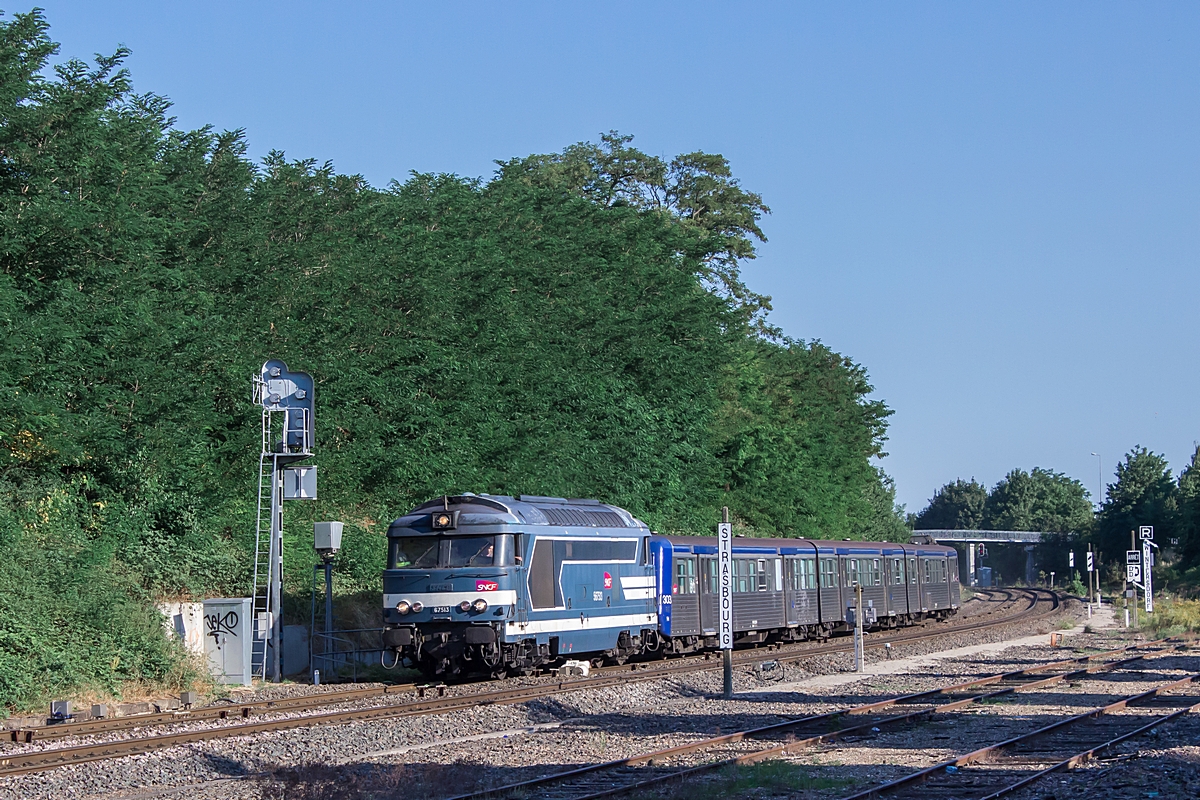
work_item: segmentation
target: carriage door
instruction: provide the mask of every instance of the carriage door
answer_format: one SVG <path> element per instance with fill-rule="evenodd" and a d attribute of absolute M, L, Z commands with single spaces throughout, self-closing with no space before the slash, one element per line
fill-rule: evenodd
<path fill-rule="evenodd" d="M 716 559 L 712 557 L 703 557 L 699 559 L 701 572 L 700 579 L 700 591 L 699 598 L 702 634 L 716 636 L 719 625 L 719 611 L 718 606 L 719 598 L 718 577 Z"/>
<path fill-rule="evenodd" d="M 918 560 L 914 557 L 908 557 L 907 562 L 908 607 L 910 614 L 915 614 L 921 612 L 922 606 L 920 601 Z"/>
<path fill-rule="evenodd" d="M 785 577 L 784 582 L 786 623 L 789 627 L 799 624 L 800 590 L 800 580 L 799 559 L 789 556 L 785 561 Z"/>

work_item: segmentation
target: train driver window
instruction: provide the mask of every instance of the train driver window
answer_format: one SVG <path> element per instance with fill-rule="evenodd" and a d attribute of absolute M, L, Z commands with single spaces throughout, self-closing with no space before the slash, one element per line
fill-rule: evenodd
<path fill-rule="evenodd" d="M 389 569 L 425 569 L 436 568 L 438 564 L 441 537 L 405 537 L 389 539 Z"/>

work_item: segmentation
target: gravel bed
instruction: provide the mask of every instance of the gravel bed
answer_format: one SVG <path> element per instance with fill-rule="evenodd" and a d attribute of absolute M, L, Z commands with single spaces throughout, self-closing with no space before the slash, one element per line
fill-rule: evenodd
<path fill-rule="evenodd" d="M 1066 657 L 1067 649 L 1048 646 L 978 663 L 967 660 L 944 662 L 934 674 L 881 677 L 877 686 L 868 682 L 827 692 L 756 694 L 728 703 L 718 700 L 721 680 L 719 670 L 573 692 L 513 706 L 484 706 L 450 714 L 297 729 L 195 743 L 148 754 L 0 780 L 0 795 L 27 798 L 127 798 L 169 796 L 162 791 L 178 786 L 178 797 L 269 797 L 273 791 L 287 791 L 287 798 L 302 798 L 305 786 L 322 786 L 321 800 L 366 797 L 393 784 L 404 787 L 408 796 L 447 796 L 458 788 L 512 781 L 517 775 L 633 755 L 699 737 L 856 704 L 868 697 L 946 683 L 947 675 L 976 676 L 1032 660 L 1055 660 Z M 809 676 L 849 670 L 851 655 L 810 656 L 797 664 L 758 670 L 742 667 L 735 670 L 737 691 L 745 693 Z M 937 640 L 899 644 L 892 648 L 898 656 L 925 654 L 952 647 L 998 641 L 1031 632 L 1028 623 L 1013 623 L 1002 628 L 956 633 L 951 625 Z M 468 736 L 517 730 L 544 723 L 562 723 L 559 727 L 486 740 L 453 743 Z M 1107 649 L 1114 645 L 1110 634 L 1083 634 L 1072 637 L 1072 644 Z M 330 688 L 291 686 L 266 688 L 260 695 L 287 696 Z M 212 781 L 262 773 L 273 776 L 270 781 Z M 1055 619 L 1036 622 L 1033 630 L 1048 632 L 1056 627 Z M 345 706 L 379 706 L 386 698 L 374 697 Z M 436 744 L 422 751 L 387 754 L 402 747 Z M 478 692 L 479 687 L 450 687 L 447 693 Z M 1079 604 L 1067 604 L 1060 616 L 1078 614 Z M 973 612 L 995 603 L 972 602 L 965 606 Z M 326 767 L 349 759 L 366 763 L 340 767 Z M 385 701 L 404 702 L 411 694 L 396 694 Z M 885 656 L 868 650 L 868 662 Z M 45 744 L 65 747 L 69 739 Z M 764 652 L 766 661 L 778 655 Z"/>

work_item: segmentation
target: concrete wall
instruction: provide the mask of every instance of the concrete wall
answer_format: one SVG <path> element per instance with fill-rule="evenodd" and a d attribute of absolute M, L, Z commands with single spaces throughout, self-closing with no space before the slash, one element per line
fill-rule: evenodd
<path fill-rule="evenodd" d="M 167 630 L 172 632 L 182 641 L 189 652 L 202 656 L 205 654 L 203 610 L 203 603 L 174 602 L 158 604 L 158 608 L 164 616 L 164 622 Z"/>

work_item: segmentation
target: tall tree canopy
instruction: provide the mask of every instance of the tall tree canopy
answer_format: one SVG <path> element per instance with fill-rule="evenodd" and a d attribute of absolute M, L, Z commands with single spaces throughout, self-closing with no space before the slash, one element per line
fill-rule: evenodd
<path fill-rule="evenodd" d="M 991 529 L 1083 534 L 1091 529 L 1093 514 L 1087 491 L 1080 482 L 1061 473 L 1036 467 L 1028 473 L 1018 468 L 1013 470 L 993 488 L 988 497 L 984 515 L 987 527 Z"/>
<path fill-rule="evenodd" d="M 1097 519 L 1095 540 L 1108 560 L 1114 560 L 1130 546 L 1130 533 L 1142 525 L 1154 525 L 1157 540 L 1168 540 L 1173 536 L 1177 517 L 1177 488 L 1169 464 L 1163 456 L 1140 446 L 1130 451 L 1116 467 L 1116 481 L 1106 486 L 1106 497 Z"/>
<path fill-rule="evenodd" d="M 156 598 L 247 592 L 259 415 L 247 400 L 249 376 L 270 356 L 316 375 L 321 500 L 287 512 L 287 588 L 297 595 L 309 590 L 312 518 L 341 519 L 348 523 L 338 578 L 344 591 L 377 589 L 387 522 L 427 497 L 456 490 L 594 496 L 626 506 L 662 531 L 708 532 L 724 504 L 748 533 L 837 537 L 903 538 L 890 480 L 877 468 L 890 411 L 871 394 L 865 369 L 821 344 L 788 340 L 765 321 L 768 300 L 747 290 L 739 271 L 762 238 L 763 199 L 742 188 L 722 156 L 692 152 L 666 162 L 640 152 L 620 133 L 553 154 L 505 161 L 488 181 L 421 173 L 381 191 L 326 164 L 272 154 L 259 165 L 247 160 L 243 133 L 175 130 L 164 98 L 133 92 L 121 51 L 90 66 L 71 60 L 46 73 L 56 48 L 37 12 L 0 22 L 0 375 L 0 647 L 0 703 L 22 706 L 81 685 L 113 692 L 126 680 L 168 680 L 182 673 L 150 604 Z"/>
<path fill-rule="evenodd" d="M 984 514 L 988 496 L 987 489 L 972 478 L 969 482 L 958 479 L 937 490 L 926 508 L 915 518 L 914 527 L 919 530 L 976 530 L 984 527 Z"/>

